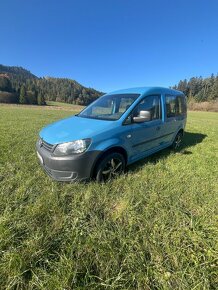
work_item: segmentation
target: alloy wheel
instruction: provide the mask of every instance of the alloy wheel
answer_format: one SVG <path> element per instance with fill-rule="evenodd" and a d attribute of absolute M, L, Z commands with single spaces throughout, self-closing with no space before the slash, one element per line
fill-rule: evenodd
<path fill-rule="evenodd" d="M 105 165 L 102 171 L 102 179 L 105 181 L 111 180 L 113 178 L 117 177 L 123 170 L 123 162 L 118 158 L 117 158 L 114 157 L 109 160 L 108 161 Z"/>

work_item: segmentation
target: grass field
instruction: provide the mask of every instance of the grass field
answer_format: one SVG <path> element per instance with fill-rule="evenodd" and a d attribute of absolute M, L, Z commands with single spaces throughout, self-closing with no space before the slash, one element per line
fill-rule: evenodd
<path fill-rule="evenodd" d="M 71 109 L 75 111 L 76 109 L 76 111 L 79 110 L 79 111 L 83 109 L 84 107 L 85 106 L 75 105 L 67 103 L 52 101 L 48 101 L 46 102 L 47 106 L 57 107 L 63 109 Z"/>
<path fill-rule="evenodd" d="M 48 290 L 93 289 L 182 289 L 218 289 L 218 254 L 217 250 L 218 230 L 217 216 L 218 200 L 217 150 L 218 146 L 218 113 L 190 112 L 188 116 L 187 132 L 185 136 L 182 150 L 176 154 L 167 149 L 130 167 L 127 174 L 107 184 L 99 184 L 92 182 L 86 184 L 72 183 L 59 183 L 51 180 L 42 170 L 38 163 L 35 151 L 35 143 L 40 129 L 48 123 L 72 114 L 72 110 L 53 110 L 15 106 L 0 106 L 0 289 L 44 289 Z"/>

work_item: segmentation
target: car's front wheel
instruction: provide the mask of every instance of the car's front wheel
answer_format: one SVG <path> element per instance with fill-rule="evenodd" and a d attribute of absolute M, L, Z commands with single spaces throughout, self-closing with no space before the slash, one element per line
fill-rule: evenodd
<path fill-rule="evenodd" d="M 112 179 L 117 177 L 124 172 L 125 168 L 125 160 L 122 154 L 114 152 L 115 153 L 110 153 L 102 158 L 98 164 L 96 170 L 96 180 L 99 182 L 106 182 L 112 180 Z"/>

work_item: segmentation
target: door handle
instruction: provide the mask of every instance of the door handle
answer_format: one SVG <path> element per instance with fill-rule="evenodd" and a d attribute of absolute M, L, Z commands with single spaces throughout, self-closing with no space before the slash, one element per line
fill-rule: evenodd
<path fill-rule="evenodd" d="M 162 128 L 159 126 L 155 128 L 157 129 L 156 130 L 158 131 Z"/>

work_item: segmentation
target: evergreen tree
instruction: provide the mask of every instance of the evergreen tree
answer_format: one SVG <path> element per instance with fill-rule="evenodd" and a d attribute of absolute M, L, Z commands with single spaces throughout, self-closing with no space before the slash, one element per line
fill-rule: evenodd
<path fill-rule="evenodd" d="M 215 79 L 214 77 L 214 84 L 211 91 L 210 99 L 213 100 L 218 100 L 218 74 Z"/>
<path fill-rule="evenodd" d="M 37 104 L 40 105 L 46 105 L 45 99 L 42 93 L 40 92 L 39 91 L 37 98 Z"/>
<path fill-rule="evenodd" d="M 11 92 L 12 92 L 12 87 L 9 77 L 6 75 L 0 75 L 0 91 Z"/>
<path fill-rule="evenodd" d="M 172 88 L 177 89 L 183 91 L 186 96 L 190 98 L 192 98 L 198 102 L 206 101 L 210 101 L 217 100 L 218 98 L 218 76 L 215 77 L 213 73 L 209 78 L 195 77 L 191 78 L 189 81 L 183 80 L 185 81 L 179 81 L 178 85 L 176 85 Z"/>
<path fill-rule="evenodd" d="M 20 90 L 19 103 L 24 104 L 28 103 L 27 102 L 26 95 L 26 90 L 24 85 L 22 85 Z"/>

